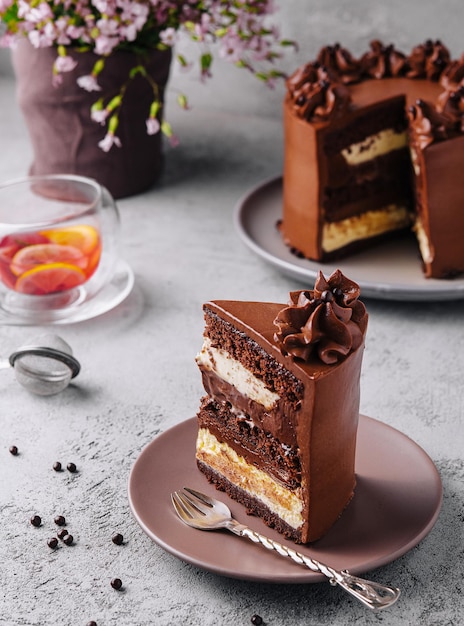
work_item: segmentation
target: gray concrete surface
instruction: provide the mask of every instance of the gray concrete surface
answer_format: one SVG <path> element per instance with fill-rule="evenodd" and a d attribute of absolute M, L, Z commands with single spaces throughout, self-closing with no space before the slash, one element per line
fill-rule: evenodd
<path fill-rule="evenodd" d="M 211 86 L 197 88 L 192 81 L 192 110 L 184 113 L 169 105 L 181 145 L 166 151 L 166 172 L 158 187 L 143 195 L 119 201 L 122 224 L 122 252 L 136 274 L 135 290 L 123 304 L 99 318 L 56 329 L 73 347 L 82 364 L 82 373 L 64 393 L 47 399 L 30 395 L 17 384 L 11 371 L 0 371 L 0 624 L 10 626 L 66 624 L 76 626 L 95 619 L 99 626 L 182 626 L 248 625 L 253 614 L 260 614 L 268 626 L 371 625 L 457 626 L 463 622 L 464 534 L 464 404 L 462 386 L 464 367 L 464 302 L 422 303 L 367 301 L 370 321 L 362 378 L 361 412 L 400 429 L 426 450 L 440 471 L 444 488 L 443 508 L 434 529 L 419 545 L 399 559 L 369 574 L 372 579 L 397 584 L 403 591 L 398 605 L 376 616 L 330 585 L 275 585 L 228 579 L 189 566 L 162 550 L 144 534 L 131 515 L 127 497 L 128 474 L 143 448 L 159 433 L 195 414 L 203 388 L 193 359 L 200 346 L 203 326 L 201 303 L 214 297 L 282 301 L 290 290 L 301 286 L 264 263 L 242 245 L 232 227 L 232 213 L 237 202 L 252 186 L 281 172 L 282 144 L 279 90 L 269 93 L 252 86 L 247 76 L 230 69 L 219 72 Z M 464 5 L 455 1 L 429 3 L 315 2 L 288 0 L 281 15 L 290 35 L 304 39 L 299 59 L 329 40 L 342 40 L 359 47 L 375 35 L 408 46 L 429 36 L 446 39 L 458 54 Z M 2 181 L 25 174 L 30 157 L 30 148 L 24 124 L 15 106 L 14 82 L 6 70 L 0 81 L 0 174 Z M 76 541 L 72 547 L 51 552 L 45 541 L 54 531 L 53 516 L 65 514 Z M 0 325 L 1 356 L 43 329 Z M 50 468 L 55 460 L 76 462 L 78 474 L 56 473 Z M 44 526 L 33 529 L 28 520 L 34 512 L 42 515 Z M 117 576 L 123 580 L 124 592 L 114 592 L 108 581 Z M 115 530 L 124 534 L 124 546 L 115 546 L 110 538 Z M 17 444 L 20 454 L 14 458 L 7 449 Z M 180 77 L 173 75 L 172 88 Z"/>

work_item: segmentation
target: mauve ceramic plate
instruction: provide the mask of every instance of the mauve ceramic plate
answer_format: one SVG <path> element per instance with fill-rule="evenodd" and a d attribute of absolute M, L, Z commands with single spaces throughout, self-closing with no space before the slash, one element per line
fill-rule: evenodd
<path fill-rule="evenodd" d="M 361 415 L 359 427 L 356 469 L 358 483 L 354 498 L 341 517 L 324 538 L 311 546 L 297 546 L 298 550 L 340 570 L 347 568 L 355 575 L 386 564 L 403 555 L 421 541 L 433 527 L 441 507 L 442 489 L 440 477 L 433 463 L 423 449 L 399 431 L 381 422 Z M 223 500 L 229 505 L 236 519 L 257 531 L 287 545 L 296 546 L 255 518 L 246 514 L 244 508 L 210 485 L 195 464 L 196 417 L 179 424 L 160 435 L 143 450 L 132 468 L 128 488 L 130 507 L 141 528 L 160 546 L 180 559 L 216 574 L 247 580 L 277 583 L 310 583 L 326 580 L 323 576 L 227 531 L 201 531 L 186 526 L 176 516 L 169 497 L 172 491 L 188 486 Z M 378 581 L 390 584 L 395 581 Z"/>
<path fill-rule="evenodd" d="M 254 188 L 241 199 L 236 207 L 234 221 L 239 235 L 246 245 L 261 258 L 275 267 L 280 271 L 311 288 L 320 269 L 327 278 L 337 267 L 361 286 L 363 296 L 381 299 L 409 301 L 455 300 L 464 298 L 464 277 L 452 279 L 427 279 L 423 276 L 418 249 L 413 238 L 404 237 L 380 244 L 373 249 L 364 251 L 345 259 L 332 263 L 315 262 L 296 257 L 284 243 L 276 227 L 276 223 L 282 216 L 282 178 L 278 177 L 263 183 Z"/>

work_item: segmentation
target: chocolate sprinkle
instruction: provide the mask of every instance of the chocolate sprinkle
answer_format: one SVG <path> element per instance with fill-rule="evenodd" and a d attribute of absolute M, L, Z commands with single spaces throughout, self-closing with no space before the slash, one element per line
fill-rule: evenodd
<path fill-rule="evenodd" d="M 124 539 L 122 534 L 120 533 L 114 533 L 112 537 L 112 542 L 117 545 L 122 545 Z"/>

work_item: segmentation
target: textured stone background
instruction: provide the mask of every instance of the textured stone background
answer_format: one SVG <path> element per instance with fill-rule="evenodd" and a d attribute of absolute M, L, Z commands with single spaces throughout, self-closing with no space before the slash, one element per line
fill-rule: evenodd
<path fill-rule="evenodd" d="M 420 545 L 395 562 L 369 574 L 370 578 L 399 585 L 404 593 L 397 606 L 376 616 L 327 584 L 301 586 L 260 584 L 226 579 L 182 563 L 148 539 L 131 516 L 126 495 L 128 474 L 141 449 L 160 432 L 195 414 L 202 389 L 193 359 L 200 345 L 202 329 L 201 303 L 211 298 L 283 300 L 289 290 L 300 287 L 262 262 L 242 245 L 232 228 L 232 212 L 239 198 L 254 185 L 281 172 L 282 140 L 280 121 L 281 89 L 268 93 L 241 72 L 220 64 L 210 85 L 198 88 L 192 76 L 181 86 L 191 94 L 193 110 L 185 114 L 170 103 L 171 118 L 183 143 L 175 150 L 167 149 L 166 175 L 154 191 L 119 203 L 123 227 L 123 253 L 136 274 L 136 287 L 126 303 L 101 318 L 57 329 L 82 361 L 82 374 L 67 391 L 53 398 L 35 398 L 18 386 L 11 371 L 0 372 L 0 624 L 9 626 L 84 625 L 92 618 L 100 625 L 149 626 L 186 626 L 247 625 L 255 612 L 270 626 L 369 625 L 457 626 L 463 622 L 464 492 L 462 374 L 464 370 L 463 302 L 417 304 L 369 301 L 370 322 L 362 380 L 362 411 L 405 432 L 428 452 L 440 471 L 444 487 L 444 505 L 436 526 Z M 360 53 L 375 36 L 406 50 L 427 37 L 442 38 L 457 56 L 461 52 L 464 5 L 456 0 L 441 2 L 354 2 L 287 0 L 281 2 L 282 31 L 301 42 L 300 52 L 288 59 L 289 69 L 313 56 L 324 43 L 339 41 Z M 3 180 L 23 175 L 31 158 L 25 129 L 14 102 L 14 82 L 8 75 L 7 53 L 2 52 L 0 64 L 6 76 L 0 79 L 0 173 Z M 50 552 L 45 540 L 56 531 L 52 517 L 65 514 L 76 544 Z M 6 354 L 41 329 L 0 326 L 1 355 Z M 75 461 L 79 473 L 55 473 L 51 468 L 54 461 Z M 113 531 L 123 532 L 126 544 L 117 547 L 110 542 Z M 125 590 L 116 593 L 108 582 L 115 576 L 122 578 Z M 42 528 L 33 528 L 28 521 L 34 512 L 44 519 Z M 7 452 L 12 443 L 21 449 L 17 458 Z M 172 88 L 181 83 L 174 71 Z"/>

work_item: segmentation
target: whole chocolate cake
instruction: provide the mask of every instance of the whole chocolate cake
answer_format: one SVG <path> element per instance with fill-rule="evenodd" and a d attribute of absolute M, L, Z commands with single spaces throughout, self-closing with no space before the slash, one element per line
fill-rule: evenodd
<path fill-rule="evenodd" d="M 285 149 L 283 218 L 280 227 L 285 242 L 298 254 L 313 260 L 330 261 L 352 253 L 400 231 L 414 229 L 426 277 L 448 278 L 464 272 L 464 247 L 462 243 L 464 231 L 464 177 L 460 174 L 464 152 L 464 57 L 459 61 L 452 60 L 446 47 L 438 41 L 428 41 L 414 48 L 408 56 L 390 46 L 374 41 L 369 52 L 356 59 L 339 45 L 323 48 L 315 61 L 300 68 L 288 79 L 284 110 Z"/>
<path fill-rule="evenodd" d="M 359 287 L 337 270 L 327 281 L 320 273 L 314 289 L 290 293 L 290 304 L 229 301 L 213 301 L 204 305 L 205 322 L 204 345 L 197 359 L 206 393 L 198 413 L 197 465 L 209 480 L 281 533 L 297 542 L 305 543 L 317 540 L 333 525 L 353 496 L 356 481 L 354 467 L 360 393 L 360 374 L 367 320 L 366 309 L 359 299 Z"/>

